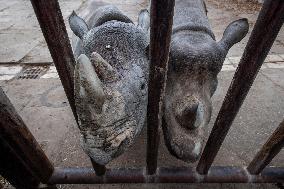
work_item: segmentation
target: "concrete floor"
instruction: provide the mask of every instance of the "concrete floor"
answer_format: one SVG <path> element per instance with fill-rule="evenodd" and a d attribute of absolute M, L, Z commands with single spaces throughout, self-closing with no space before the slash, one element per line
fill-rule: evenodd
<path fill-rule="evenodd" d="M 28 80 L 14 80 L 0 83 L 2 87 L 32 132 L 38 140 L 50 159 L 54 162 L 55 166 L 91 166 L 88 158 L 81 149 L 79 143 L 79 133 L 77 128 L 59 79 L 32 79 Z M 284 98 L 283 94 L 284 88 L 284 69 L 265 69 L 260 72 L 248 96 L 235 120 L 229 133 L 215 161 L 215 165 L 231 165 L 244 166 L 248 164 L 259 148 L 281 121 L 284 114 Z M 121 156 L 108 166 L 113 167 L 126 166 L 135 167 L 145 166 L 145 152 L 146 134 L 144 129 L 142 133 L 130 150 Z M 228 71 L 219 73 L 219 85 L 213 99 L 213 113 L 209 129 L 210 130 L 222 103 L 224 97 L 231 80 L 234 72 Z M 177 160 L 169 155 L 162 141 L 159 157 L 159 166 L 172 166 L 177 165 L 184 166 L 189 165 Z M 275 159 L 271 165 L 279 166 L 284 164 L 283 150 Z"/>
<path fill-rule="evenodd" d="M 79 143 L 80 136 L 59 79 L 55 77 L 43 77 L 39 79 L 9 79 L 0 81 L 0 85 L 4 90 L 54 165 L 60 167 L 91 166 L 89 159 L 82 150 Z M 284 66 L 268 66 L 261 70 L 250 92 L 233 124 L 213 165 L 232 165 L 243 166 L 247 165 L 283 118 L 284 112 Z M 11 66 L 22 66 L 26 64 L 41 64 L 52 63 L 49 53 L 30 4 L 29 0 L 12 0 L 8 1 L 0 0 L 0 54 L 0 65 Z M 234 9 L 234 5 L 227 5 L 226 1 L 208 0 L 207 4 L 211 25 L 216 37 L 220 39 L 225 28 L 231 21 L 243 17 L 248 17 L 251 29 L 256 20 L 258 7 L 242 9 Z M 146 134 L 144 129 L 141 135 L 127 152 L 108 165 L 108 167 L 138 167 L 145 166 Z M 278 188 L 273 184 L 208 184 L 204 185 L 196 184 L 172 184 L 150 185 L 138 184 L 140 185 L 109 185 L 105 186 L 97 185 L 98 188 L 224 188 Z M 223 70 L 219 75 L 219 85 L 213 99 L 213 113 L 209 127 L 210 131 L 234 73 L 232 69 Z M 103 2 L 115 4 L 133 19 L 137 19 L 138 10 L 147 7 L 147 0 L 104 0 Z M 162 140 L 159 152 L 159 166 L 196 166 L 186 164 L 169 155 L 169 154 Z M 65 21 L 72 10 L 83 10 L 86 1 L 59 0 Z M 269 54 L 280 55 L 284 54 L 284 31 L 283 26 Z M 243 41 L 231 49 L 228 55 L 229 58 L 240 57 L 248 38 L 249 34 Z M 283 149 L 270 165 L 275 166 L 284 166 L 284 152 Z M 85 185 L 61 185 L 60 188 L 95 188 L 95 186 Z M 68 33 L 72 36 L 67 23 Z"/>
<path fill-rule="evenodd" d="M 14 80 L 3 82 L 0 84 L 15 106 L 19 113 L 46 153 L 55 166 L 64 167 L 76 167 L 91 166 L 89 159 L 81 149 L 79 143 L 79 133 L 74 120 L 59 79 L 31 79 L 29 80 Z M 244 104 L 235 120 L 229 133 L 213 165 L 229 165 L 244 166 L 248 164 L 256 153 L 283 118 L 284 112 L 284 69 L 263 69 L 259 74 Z M 145 167 L 146 137 L 145 128 L 141 135 L 127 152 L 108 165 L 108 167 Z M 219 78 L 219 86 L 213 98 L 213 114 L 209 128 L 210 130 L 215 119 L 234 72 L 230 71 L 225 71 L 220 73 Z M 163 141 L 162 140 L 159 152 L 159 166 L 193 166 L 177 160 L 168 153 Z M 284 166 L 284 152 L 283 149 L 270 165 L 273 166 Z M 244 185 L 234 185 L 234 188 L 249 188 L 253 186 L 256 188 L 270 188 L 275 185 Z M 183 188 L 187 185 L 153 185 L 156 187 L 168 188 L 177 187 Z M 232 185 L 220 185 L 209 185 L 208 188 L 226 188 Z M 85 188 L 85 186 L 61 186 L 64 188 Z M 124 188 L 126 185 L 113 186 L 113 187 Z M 131 184 L 130 188 L 136 188 L 137 186 Z M 146 187 L 146 185 L 138 185 L 141 187 Z"/>

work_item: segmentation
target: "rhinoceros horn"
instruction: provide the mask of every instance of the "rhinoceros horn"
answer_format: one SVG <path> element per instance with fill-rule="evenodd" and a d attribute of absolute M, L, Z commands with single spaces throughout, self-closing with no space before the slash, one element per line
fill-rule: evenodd
<path fill-rule="evenodd" d="M 93 52 L 91 55 L 90 59 L 94 66 L 97 74 L 99 78 L 100 78 L 105 82 L 111 82 L 116 81 L 119 77 L 116 71 L 106 60 L 101 57 L 101 55 L 96 52 Z"/>
<path fill-rule="evenodd" d="M 76 94 L 76 96 L 83 98 L 85 97 L 83 96 L 90 96 L 93 97 L 88 99 L 90 103 L 95 104 L 95 107 L 97 111 L 101 112 L 103 104 L 104 104 L 105 100 L 105 94 L 104 92 L 102 83 L 97 75 L 96 71 L 91 62 L 87 56 L 83 54 L 81 54 L 78 58 L 77 63 L 75 69 L 75 89 L 77 86 L 77 90 L 74 91 L 79 91 L 80 94 Z"/>

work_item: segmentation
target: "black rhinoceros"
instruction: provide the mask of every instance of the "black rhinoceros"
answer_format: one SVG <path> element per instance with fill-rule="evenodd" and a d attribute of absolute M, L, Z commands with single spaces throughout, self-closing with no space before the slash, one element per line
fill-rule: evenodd
<path fill-rule="evenodd" d="M 221 69 L 227 53 L 231 46 L 240 41 L 248 33 L 248 23 L 247 19 L 241 19 L 233 22 L 228 26 L 224 32 L 223 37 L 219 42 L 216 42 L 215 37 L 210 27 L 206 13 L 207 11 L 203 0 L 176 0 L 171 41 L 169 63 L 168 74 L 164 102 L 164 106 L 163 127 L 165 142 L 171 154 L 184 161 L 189 162 L 194 162 L 199 158 L 204 141 L 205 132 L 211 117 L 212 108 L 211 97 L 215 91 L 217 86 L 217 75 Z"/>
<path fill-rule="evenodd" d="M 82 145 L 84 150 L 92 160 L 103 166 L 124 152 L 133 142 L 135 138 L 140 132 L 145 122 L 147 102 L 148 78 L 148 59 L 146 50 L 148 42 L 149 14 L 147 10 L 142 10 L 139 15 L 138 24 L 137 26 L 128 17 L 123 14 L 115 7 L 110 5 L 97 8 L 90 3 L 85 21 L 73 12 L 69 19 L 70 26 L 75 35 L 80 38 L 72 44 L 77 61 L 75 68 L 75 97 L 76 109 L 79 120 L 79 127 L 82 137 Z"/>

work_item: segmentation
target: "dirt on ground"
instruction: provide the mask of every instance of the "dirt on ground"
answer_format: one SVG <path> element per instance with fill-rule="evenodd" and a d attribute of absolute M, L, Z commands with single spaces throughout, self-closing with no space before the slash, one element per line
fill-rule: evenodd
<path fill-rule="evenodd" d="M 235 12 L 240 13 L 251 13 L 258 12 L 261 8 L 262 4 L 258 2 L 255 0 L 208 0 L 206 1 L 216 6 L 220 9 L 224 9 Z"/>

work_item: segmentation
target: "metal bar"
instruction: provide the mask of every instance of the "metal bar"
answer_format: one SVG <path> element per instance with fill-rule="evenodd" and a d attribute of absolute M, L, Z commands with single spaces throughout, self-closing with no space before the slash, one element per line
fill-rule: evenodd
<path fill-rule="evenodd" d="M 283 120 L 278 127 L 270 137 L 261 149 L 254 158 L 247 168 L 248 171 L 252 174 L 259 174 L 272 160 L 280 151 L 283 148 L 284 144 L 284 120 Z"/>
<path fill-rule="evenodd" d="M 210 135 L 200 160 L 197 167 L 197 171 L 201 174 L 206 174 L 213 162 L 228 132 L 230 127 L 242 104 L 257 74 L 275 39 L 284 21 L 284 0 L 266 0 L 261 10 L 255 25 L 240 62 L 231 84 L 229 88 Z"/>
<path fill-rule="evenodd" d="M 97 163 L 90 158 L 93 168 L 97 176 L 101 176 L 105 174 L 106 170 L 106 167 L 103 165 L 101 165 Z"/>
<path fill-rule="evenodd" d="M 1 151 L 0 162 L 0 175 L 1 175 L 7 180 L 15 187 L 20 189 L 25 188 L 37 188 L 40 182 L 39 180 L 32 172 L 29 168 L 15 152 L 7 142 L 1 137 L 0 138 L 0 147 Z"/>
<path fill-rule="evenodd" d="M 158 168 L 156 175 L 146 175 L 144 169 L 119 169 L 107 170 L 106 174 L 102 177 L 95 174 L 92 168 L 55 168 L 54 174 L 52 176 L 49 181 L 50 184 L 99 184 L 122 183 L 269 183 L 284 182 L 284 168 L 270 167 L 266 168 L 261 175 L 252 175 L 248 174 L 244 168 L 236 167 L 212 167 L 207 175 L 199 175 L 194 168 L 179 167 L 181 168 Z"/>
<path fill-rule="evenodd" d="M 36 189 L 57 189 L 59 188 L 55 185 L 50 185 L 42 184 Z"/>
<path fill-rule="evenodd" d="M 66 29 L 60 8 L 59 4 L 57 0 L 31 0 L 34 10 L 41 28 L 41 29 L 46 41 L 56 68 L 65 91 L 68 100 L 73 113 L 77 122 L 77 117 L 74 98 L 74 71 L 75 61 L 71 47 Z"/>
<path fill-rule="evenodd" d="M 149 175 L 156 173 L 159 141 L 159 134 L 158 129 L 161 124 L 161 108 L 163 99 L 168 66 L 169 49 L 171 38 L 174 7 L 175 0 L 151 0 L 151 18 L 150 51 L 150 68 L 149 79 L 148 96 L 147 119 L 147 156 L 146 160 L 147 164 L 147 172 Z"/>
<path fill-rule="evenodd" d="M 29 130 L 21 118 L 17 113 L 15 109 L 2 89 L 0 87 L 0 137 L 7 142 L 7 143 L 23 161 L 32 171 L 38 178 L 39 176 L 40 181 L 44 183 L 48 180 L 52 173 L 54 168 L 50 161 L 48 159 L 38 143 Z M 3 156 L 6 154 L 0 154 Z"/>
<path fill-rule="evenodd" d="M 59 188 L 55 185 L 41 185 L 37 188 L 40 189 L 57 189 Z"/>

